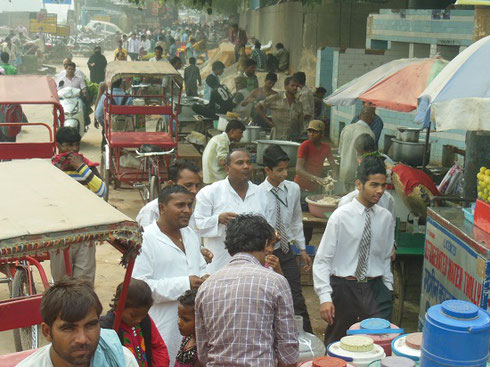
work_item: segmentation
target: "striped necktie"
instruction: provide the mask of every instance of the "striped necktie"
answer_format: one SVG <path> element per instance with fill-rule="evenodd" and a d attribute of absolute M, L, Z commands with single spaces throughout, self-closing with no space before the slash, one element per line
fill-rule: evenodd
<path fill-rule="evenodd" d="M 359 251 L 359 255 L 357 267 L 355 272 L 355 276 L 358 281 L 362 281 L 366 279 L 368 264 L 369 255 L 371 240 L 371 219 L 370 217 L 372 209 L 370 208 L 365 208 L 366 213 L 366 217 L 365 224 L 362 237 Z"/>
<path fill-rule="evenodd" d="M 281 204 L 279 198 L 279 189 L 278 187 L 274 187 L 273 186 L 272 191 L 276 199 L 276 223 L 275 228 L 278 232 L 280 236 L 280 246 L 281 250 L 285 253 L 289 253 L 289 243 L 287 234 L 284 225 L 282 221 L 281 212 Z"/>

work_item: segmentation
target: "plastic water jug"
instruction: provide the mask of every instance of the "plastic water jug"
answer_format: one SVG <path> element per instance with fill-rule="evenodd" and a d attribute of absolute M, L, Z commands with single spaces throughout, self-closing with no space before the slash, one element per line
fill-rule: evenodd
<path fill-rule="evenodd" d="M 349 329 L 350 330 L 369 329 L 373 330 L 392 329 L 398 329 L 399 327 L 393 324 L 386 320 L 378 318 L 370 318 L 362 321 L 358 323 L 353 324 Z M 401 333 L 396 334 L 388 333 L 386 334 L 374 334 L 364 335 L 374 340 L 374 344 L 380 345 L 384 350 L 387 356 L 392 356 L 392 340 L 401 335 Z"/>
<path fill-rule="evenodd" d="M 490 332 L 490 317 L 485 311 L 480 309 L 472 303 L 460 300 L 448 300 L 439 305 L 432 306 L 426 313 L 421 352 L 420 367 L 486 367 L 489 350 Z"/>
<path fill-rule="evenodd" d="M 392 354 L 395 356 L 400 356 L 408 358 L 413 360 L 416 362 L 420 361 L 421 352 L 421 348 L 423 333 L 417 332 L 418 333 L 405 334 L 400 336 L 393 340 L 392 345 Z"/>
<path fill-rule="evenodd" d="M 303 317 L 296 315 L 295 318 L 296 325 L 299 331 L 299 357 L 298 362 L 301 362 L 311 360 L 317 357 L 321 357 L 325 355 L 326 348 L 323 342 L 319 338 L 312 334 L 308 333 L 303 330 Z"/>
<path fill-rule="evenodd" d="M 353 336 L 349 336 L 343 337 L 340 341 L 332 343 L 328 346 L 327 351 L 329 356 L 343 359 L 347 362 L 351 363 L 358 367 L 368 367 L 373 361 L 380 360 L 386 356 L 382 347 L 374 343 L 372 339 L 362 335 L 357 335 Z"/>

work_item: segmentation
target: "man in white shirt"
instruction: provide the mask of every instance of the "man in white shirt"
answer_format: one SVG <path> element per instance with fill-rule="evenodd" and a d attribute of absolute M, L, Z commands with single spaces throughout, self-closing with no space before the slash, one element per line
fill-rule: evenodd
<path fill-rule="evenodd" d="M 87 90 L 85 81 L 81 78 L 75 75 L 76 68 L 76 64 L 72 62 L 68 62 L 65 68 L 66 74 L 58 82 L 58 90 L 67 87 L 77 88 L 81 90 L 82 94 L 86 96 L 87 94 Z"/>
<path fill-rule="evenodd" d="M 143 35 L 141 36 L 140 47 L 140 54 L 142 55 L 146 55 L 149 51 L 151 47 L 151 41 L 148 39 L 147 39 L 145 35 Z"/>
<path fill-rule="evenodd" d="M 344 182 L 345 187 L 347 191 L 351 191 L 354 189 L 354 185 L 358 163 L 355 142 L 358 137 L 363 134 L 369 134 L 374 140 L 375 136 L 369 125 L 373 122 L 374 116 L 374 108 L 370 105 L 364 104 L 360 114 L 360 120 L 356 123 L 348 125 L 341 132 L 339 143 L 340 162 L 339 179 Z"/>
<path fill-rule="evenodd" d="M 186 187 L 195 198 L 201 187 L 200 169 L 192 162 L 183 160 L 179 160 L 169 166 L 167 186 L 176 185 L 180 185 Z M 145 205 L 139 212 L 136 218 L 136 220 L 141 227 L 145 227 L 155 222 L 158 218 L 160 214 L 159 212 L 158 197 Z M 195 224 L 192 215 L 190 226 L 195 230 Z"/>
<path fill-rule="evenodd" d="M 194 230 L 188 227 L 190 218 L 192 214 L 193 196 L 184 186 L 174 185 L 163 189 L 159 196 L 159 205 L 160 215 L 158 220 L 145 228 L 143 235 L 143 241 L 141 252 L 136 259 L 132 277 L 145 281 L 151 287 L 154 303 L 149 312 L 155 323 L 168 349 L 170 360 L 170 365 L 173 366 L 182 338 L 179 331 L 177 321 L 178 298 L 191 288 L 198 288 L 206 278 L 206 262 L 201 254 L 199 238 Z"/>
<path fill-rule="evenodd" d="M 72 61 L 70 58 L 65 58 L 63 62 L 63 70 L 57 75 L 56 79 L 57 83 L 64 77 L 66 76 L 66 65 Z M 76 69 L 75 71 L 75 75 L 85 81 L 87 78 L 84 73 L 80 69 Z"/>
<path fill-rule="evenodd" d="M 90 284 L 78 279 L 71 278 L 56 283 L 43 294 L 41 305 L 42 322 L 41 327 L 43 334 L 50 343 L 36 351 L 17 365 L 21 367 L 63 367 L 67 366 L 96 367 L 100 366 L 115 367 L 138 367 L 137 362 L 131 351 L 121 345 L 118 335 L 114 330 L 100 328 L 100 317 L 102 306 L 99 299 Z"/>
<path fill-rule="evenodd" d="M 267 211 L 266 218 L 269 224 L 276 229 L 281 238 L 273 253 L 279 260 L 282 271 L 289 284 L 292 294 L 295 314 L 303 317 L 303 328 L 306 332 L 313 333 L 312 327 L 302 291 L 301 282 L 301 275 L 296 255 L 291 248 L 292 243 L 300 250 L 300 255 L 306 271 L 310 271 L 312 262 L 310 256 L 306 253 L 305 240 L 303 229 L 302 214 L 300 198 L 300 189 L 299 185 L 291 181 L 286 180 L 290 158 L 279 146 L 270 146 L 264 152 L 263 159 L 265 167 L 266 179 L 258 186 L 266 192 L 267 200 Z"/>
<path fill-rule="evenodd" d="M 127 47 L 128 53 L 131 58 L 132 61 L 137 61 L 139 57 L 140 45 L 140 41 L 136 38 L 136 34 L 132 32 L 131 36 L 128 41 L 128 45 Z"/>
<path fill-rule="evenodd" d="M 203 152 L 202 158 L 203 176 L 203 180 L 205 184 L 210 184 L 214 182 L 222 180 L 226 177 L 225 166 L 226 159 L 229 153 L 230 142 L 238 142 L 241 140 L 245 127 L 243 123 L 238 120 L 232 120 L 228 122 L 225 130 L 222 134 L 214 136 L 207 144 Z"/>
<path fill-rule="evenodd" d="M 390 267 L 394 238 L 394 222 L 391 213 L 377 204 L 384 193 L 386 182 L 386 171 L 383 163 L 378 157 L 370 156 L 364 158 L 358 168 L 356 184 L 359 194 L 355 200 L 338 208 L 330 217 L 315 258 L 313 266 L 314 288 L 320 299 L 320 316 L 329 323 L 325 333 L 325 345 L 337 341 L 346 334 L 346 330 L 353 324 L 367 318 L 381 318 L 390 320 L 392 312 L 393 278 Z"/>
<path fill-rule="evenodd" d="M 154 52 L 155 56 L 149 59 L 151 60 L 148 61 L 158 61 L 163 62 L 161 61 L 166 61 L 165 58 L 162 57 L 163 53 L 163 48 L 160 46 L 156 46 Z"/>
<path fill-rule="evenodd" d="M 250 181 L 253 168 L 249 153 L 243 150 L 237 150 L 230 153 L 227 158 L 225 167 L 228 177 L 203 188 L 196 196 L 196 205 L 194 214 L 198 230 L 204 241 L 204 246 L 210 250 L 214 255 L 212 263 L 208 265 L 208 273 L 214 273 L 228 263 L 231 257 L 225 248 L 224 241 L 226 233 L 226 226 L 230 220 L 243 213 L 259 214 L 265 216 L 266 212 L 266 200 L 265 193 Z"/>

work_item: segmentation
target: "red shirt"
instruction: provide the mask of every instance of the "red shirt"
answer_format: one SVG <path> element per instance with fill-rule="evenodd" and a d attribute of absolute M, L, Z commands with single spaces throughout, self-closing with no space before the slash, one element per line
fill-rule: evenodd
<path fill-rule="evenodd" d="M 317 148 L 309 139 L 301 144 L 298 150 L 298 159 L 301 158 L 305 160 L 305 170 L 309 173 L 318 177 L 322 177 L 323 165 L 325 160 L 331 153 L 331 149 L 330 145 L 326 143 L 322 143 Z M 297 175 L 296 176 L 294 181 L 300 186 L 301 190 L 314 191 L 319 189 L 319 185 L 304 178 Z"/>

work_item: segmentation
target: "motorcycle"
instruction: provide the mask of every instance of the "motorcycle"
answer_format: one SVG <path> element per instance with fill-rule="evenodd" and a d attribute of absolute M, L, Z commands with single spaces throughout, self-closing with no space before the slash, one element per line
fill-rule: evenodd
<path fill-rule="evenodd" d="M 65 117 L 65 121 L 64 126 L 69 126 L 77 129 L 82 137 L 88 129 L 88 126 L 85 125 L 84 114 L 84 104 L 81 98 L 81 91 L 79 88 L 65 87 L 58 91 L 58 95 L 60 99 L 61 104 L 63 108 Z"/>

